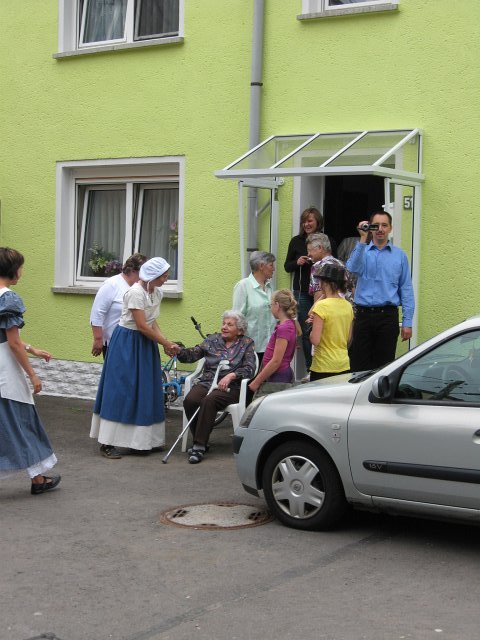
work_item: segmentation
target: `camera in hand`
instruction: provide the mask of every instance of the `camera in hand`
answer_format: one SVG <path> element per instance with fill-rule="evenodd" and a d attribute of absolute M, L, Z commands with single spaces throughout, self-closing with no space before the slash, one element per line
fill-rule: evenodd
<path fill-rule="evenodd" d="M 371 231 L 378 230 L 379 228 L 379 224 L 371 224 L 366 223 L 359 225 L 359 229 L 365 232 L 367 231 Z"/>

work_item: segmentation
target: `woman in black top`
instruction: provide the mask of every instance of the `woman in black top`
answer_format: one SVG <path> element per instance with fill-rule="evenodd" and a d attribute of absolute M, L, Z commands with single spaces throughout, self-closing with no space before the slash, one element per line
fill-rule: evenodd
<path fill-rule="evenodd" d="M 310 309 L 313 304 L 313 297 L 308 294 L 310 274 L 312 262 L 309 258 L 307 252 L 306 240 L 309 235 L 323 230 L 323 216 L 317 208 L 309 207 L 302 212 L 300 220 L 300 234 L 293 237 L 290 241 L 284 266 L 286 272 L 293 274 L 292 289 L 298 304 L 297 317 L 302 330 L 302 344 L 307 370 L 311 368 L 311 346 L 309 338 L 309 325 L 305 324 Z M 336 255 L 336 243 L 330 238 L 332 249 L 332 255 Z"/>

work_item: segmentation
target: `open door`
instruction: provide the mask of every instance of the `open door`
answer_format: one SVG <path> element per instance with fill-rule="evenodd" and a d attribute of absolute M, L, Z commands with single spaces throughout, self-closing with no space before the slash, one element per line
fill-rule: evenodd
<path fill-rule="evenodd" d="M 385 178 L 385 203 L 383 207 L 393 218 L 393 232 L 391 240 L 397 246 L 404 250 L 407 255 L 409 261 L 415 297 L 415 311 L 412 330 L 412 337 L 409 343 L 402 343 L 400 338 L 397 347 L 397 356 L 403 354 L 410 348 L 416 346 L 418 338 L 418 296 L 420 241 L 420 218 L 421 186 L 391 178 Z"/>
<path fill-rule="evenodd" d="M 239 198 L 239 221 L 240 243 L 241 277 L 246 277 L 250 274 L 249 263 L 249 254 L 255 250 L 262 250 L 271 252 L 278 258 L 279 205 L 277 195 L 279 180 L 242 180 L 238 182 Z M 274 273 L 272 280 L 272 287 L 276 289 L 276 274 Z"/>

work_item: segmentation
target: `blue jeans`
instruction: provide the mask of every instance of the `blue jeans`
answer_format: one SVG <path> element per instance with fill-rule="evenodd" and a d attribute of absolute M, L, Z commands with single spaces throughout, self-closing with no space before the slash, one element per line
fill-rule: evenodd
<path fill-rule="evenodd" d="M 313 304 L 313 297 L 306 292 L 294 291 L 294 296 L 297 301 L 297 318 L 302 330 L 302 346 L 307 370 L 309 370 L 311 366 L 312 358 L 311 352 L 312 346 L 310 342 L 310 326 L 305 323 L 308 316 L 308 313 Z"/>

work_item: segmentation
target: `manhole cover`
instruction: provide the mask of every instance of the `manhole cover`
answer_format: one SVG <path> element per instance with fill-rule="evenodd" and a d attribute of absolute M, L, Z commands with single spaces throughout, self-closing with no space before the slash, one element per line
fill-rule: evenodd
<path fill-rule="evenodd" d="M 160 515 L 160 521 L 165 524 L 172 524 L 177 526 L 211 530 L 226 529 L 236 529 L 257 526 L 270 522 L 273 518 L 268 511 L 251 505 L 225 502 L 200 504 L 186 505 L 163 511 Z"/>
<path fill-rule="evenodd" d="M 48 632 L 46 633 L 42 633 L 41 635 L 30 638 L 27 640 L 61 640 L 55 634 Z"/>

